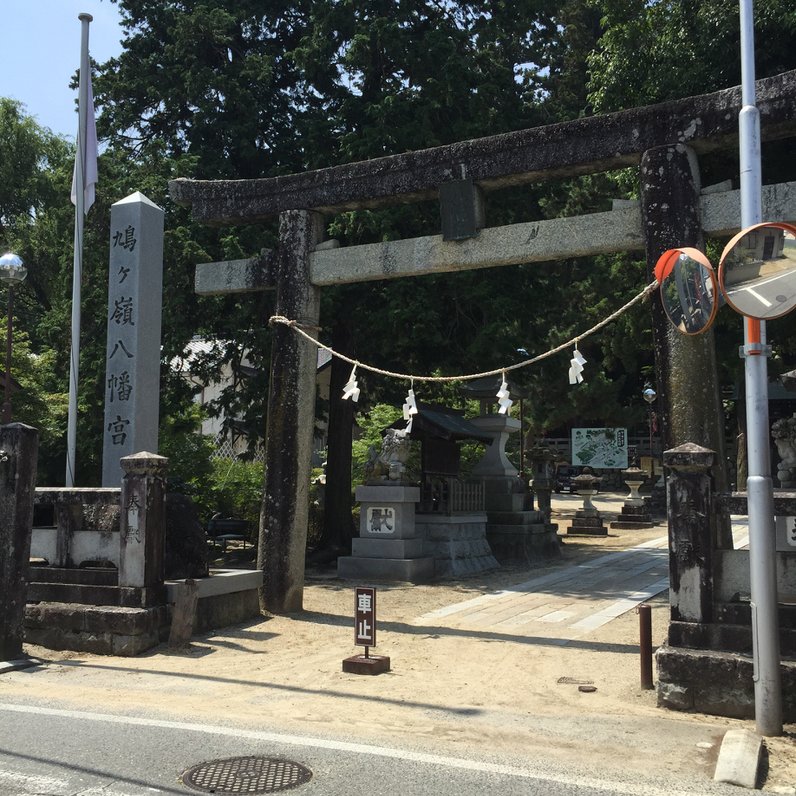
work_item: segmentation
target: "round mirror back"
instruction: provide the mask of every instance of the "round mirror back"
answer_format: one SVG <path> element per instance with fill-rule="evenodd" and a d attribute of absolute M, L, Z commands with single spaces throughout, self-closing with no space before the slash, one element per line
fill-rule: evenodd
<path fill-rule="evenodd" d="M 719 281 L 721 290 L 729 305 L 744 316 L 761 320 L 768 320 L 780 317 L 792 311 L 796 305 L 796 227 L 779 222 L 758 224 L 741 231 L 725 247 L 719 267 Z"/>
<path fill-rule="evenodd" d="M 694 335 L 707 331 L 712 324 L 718 309 L 718 288 L 716 278 L 712 267 L 703 253 L 694 248 L 680 248 L 667 251 L 659 259 L 654 272 L 660 284 L 660 294 L 663 307 L 672 324 L 683 334 Z"/>

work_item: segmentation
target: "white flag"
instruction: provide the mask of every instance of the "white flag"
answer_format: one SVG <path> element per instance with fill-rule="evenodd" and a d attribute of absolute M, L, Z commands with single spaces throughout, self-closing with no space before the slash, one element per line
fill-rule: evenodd
<path fill-rule="evenodd" d="M 94 105 L 90 67 L 87 71 L 87 97 L 85 143 L 85 160 L 83 172 L 83 180 L 84 214 L 87 214 L 95 199 L 95 187 L 98 178 L 97 163 L 98 152 Z M 73 204 L 77 205 L 77 173 L 79 156 L 76 155 L 71 192 L 71 200 Z M 82 132 L 79 129 L 77 139 L 78 154 L 82 145 Z"/>

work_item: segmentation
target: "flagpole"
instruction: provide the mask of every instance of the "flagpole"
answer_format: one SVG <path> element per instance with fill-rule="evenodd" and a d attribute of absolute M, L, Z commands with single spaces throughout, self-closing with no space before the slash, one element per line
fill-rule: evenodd
<path fill-rule="evenodd" d="M 75 197 L 75 215 L 71 339 L 67 441 L 67 451 L 65 485 L 73 488 L 75 480 L 75 461 L 77 410 L 77 399 L 79 376 L 80 327 L 81 321 L 81 293 L 83 238 L 85 207 L 85 184 L 87 145 L 88 91 L 90 76 L 89 45 L 89 25 L 93 18 L 89 13 L 81 13 L 78 18 L 81 22 L 81 48 L 78 109 L 79 117 L 76 160 L 74 179 Z"/>

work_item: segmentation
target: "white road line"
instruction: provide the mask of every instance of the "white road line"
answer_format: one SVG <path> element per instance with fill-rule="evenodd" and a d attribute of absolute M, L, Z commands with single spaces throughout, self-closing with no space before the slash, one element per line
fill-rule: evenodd
<path fill-rule="evenodd" d="M 332 740 L 307 736 L 261 731 L 207 724 L 163 720 L 4 703 L 0 703 L 0 711 L 59 717 L 75 720 L 170 729 L 265 742 L 320 749 L 408 761 L 429 765 L 559 783 L 584 788 L 603 789 L 610 793 L 631 796 L 647 796 L 658 793 L 670 796 L 693 796 L 693 791 L 677 791 L 666 788 L 658 789 L 648 783 L 624 783 L 611 780 L 559 773 L 552 774 L 548 771 L 530 766 L 522 767 L 413 751 L 399 748 Z"/>
<path fill-rule="evenodd" d="M 746 288 L 745 291 L 751 295 L 766 307 L 770 307 L 774 305 L 764 297 L 757 293 L 754 289 L 750 288 Z"/>

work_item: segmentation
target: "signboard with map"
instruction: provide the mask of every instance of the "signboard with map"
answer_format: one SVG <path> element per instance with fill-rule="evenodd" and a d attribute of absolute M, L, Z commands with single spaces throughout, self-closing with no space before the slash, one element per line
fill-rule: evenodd
<path fill-rule="evenodd" d="M 588 466 L 594 468 L 612 468 L 623 469 L 628 467 L 628 455 L 627 432 L 626 428 L 573 428 L 572 433 L 572 465 Z"/>

